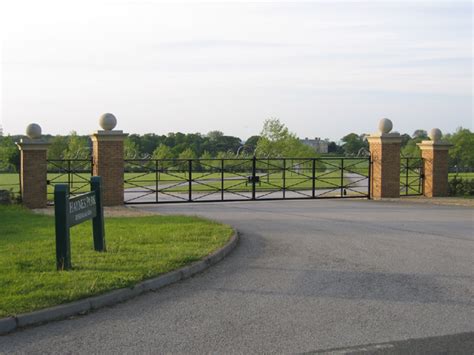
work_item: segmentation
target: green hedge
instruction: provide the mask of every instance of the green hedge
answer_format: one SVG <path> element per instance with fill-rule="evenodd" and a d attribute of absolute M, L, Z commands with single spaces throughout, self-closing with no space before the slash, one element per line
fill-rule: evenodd
<path fill-rule="evenodd" d="M 449 179 L 449 195 L 452 196 L 474 196 L 474 179 L 470 178 L 463 178 L 456 175 L 456 176 L 453 177 Z"/>

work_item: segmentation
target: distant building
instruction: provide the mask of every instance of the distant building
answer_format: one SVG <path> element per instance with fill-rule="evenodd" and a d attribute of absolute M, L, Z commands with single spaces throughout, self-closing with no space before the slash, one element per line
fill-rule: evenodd
<path fill-rule="evenodd" d="M 323 154 L 328 153 L 328 146 L 329 142 L 318 137 L 316 137 L 313 139 L 308 139 L 307 137 L 304 139 L 299 139 L 302 143 L 311 147 L 318 153 L 322 153 Z"/>

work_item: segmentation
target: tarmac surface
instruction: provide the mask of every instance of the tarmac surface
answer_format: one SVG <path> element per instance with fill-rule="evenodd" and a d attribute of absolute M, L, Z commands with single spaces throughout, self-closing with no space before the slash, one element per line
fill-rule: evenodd
<path fill-rule="evenodd" d="M 474 210 L 466 207 L 358 200 L 303 200 L 165 205 L 147 205 L 139 208 L 156 210 L 164 214 L 185 214 L 198 215 L 232 224 L 240 233 L 240 242 L 235 251 L 214 267 L 195 277 L 115 306 L 71 319 L 25 329 L 0 338 L 0 353 L 99 353 L 103 354 L 124 353 L 334 353 L 474 353 Z"/>

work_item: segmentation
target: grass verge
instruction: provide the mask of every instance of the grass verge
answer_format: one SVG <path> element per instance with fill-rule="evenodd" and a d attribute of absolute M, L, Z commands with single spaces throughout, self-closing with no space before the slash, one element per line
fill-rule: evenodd
<path fill-rule="evenodd" d="M 71 228 L 71 250 L 73 270 L 59 273 L 55 268 L 55 237 L 53 217 L 34 214 L 27 210 L 17 206 L 0 206 L 0 306 L 0 318 L 52 306 L 103 293 L 110 290 L 130 286 L 140 281 L 173 270 L 200 259 L 221 247 L 229 240 L 233 230 L 228 226 L 195 217 L 173 216 L 128 217 L 106 219 L 106 238 L 107 252 L 101 253 L 93 251 L 91 222 L 86 222 Z"/>

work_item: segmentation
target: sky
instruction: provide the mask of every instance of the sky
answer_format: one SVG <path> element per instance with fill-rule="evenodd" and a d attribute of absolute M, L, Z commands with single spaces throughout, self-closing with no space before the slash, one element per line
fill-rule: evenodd
<path fill-rule="evenodd" d="M 17 0 L 0 2 L 0 69 L 0 122 L 6 134 L 20 134 L 31 121 L 40 124 L 45 134 L 66 134 L 73 130 L 86 135 L 98 129 L 98 116 L 109 111 L 118 118 L 117 129 L 130 133 L 206 132 L 216 130 L 245 139 L 260 132 L 265 119 L 278 118 L 300 137 L 318 137 L 336 140 L 351 132 L 368 133 L 376 131 L 378 120 L 387 116 L 392 120 L 396 131 L 410 134 L 417 129 L 439 128 L 444 132 L 452 132 L 459 126 L 473 129 L 472 77 L 473 69 L 473 7 L 471 1 L 366 1 L 226 2 L 171 2 L 136 0 L 50 1 Z"/>

